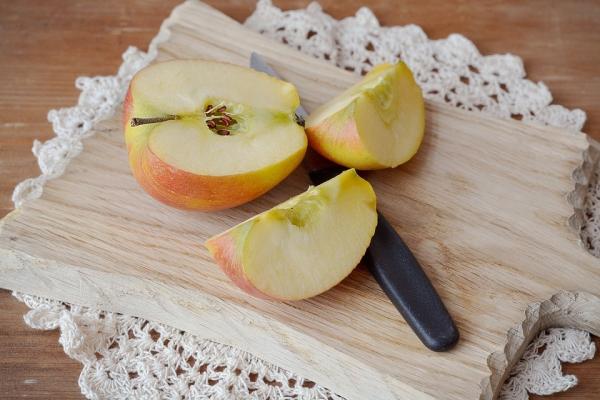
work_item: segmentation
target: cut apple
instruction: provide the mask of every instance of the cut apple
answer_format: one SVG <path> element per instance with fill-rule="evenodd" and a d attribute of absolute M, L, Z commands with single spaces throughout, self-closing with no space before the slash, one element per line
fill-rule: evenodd
<path fill-rule="evenodd" d="M 395 167 L 409 160 L 417 151 L 424 135 L 425 115 L 422 93 L 410 70 L 403 62 L 394 65 L 388 64 L 378 65 L 359 82 L 317 109 L 306 119 L 306 130 L 311 147 L 328 159 L 347 167 L 368 170 Z"/>
<path fill-rule="evenodd" d="M 307 145 L 305 133 L 295 120 L 295 111 L 299 103 L 297 91 L 291 84 L 250 69 L 229 64 L 197 60 L 178 60 L 155 64 L 140 71 L 132 80 L 125 102 L 125 134 L 131 168 L 135 177 L 144 189 L 160 201 L 175 207 L 208 211 L 233 207 L 252 200 L 271 189 L 292 172 L 303 158 Z"/>
<path fill-rule="evenodd" d="M 216 261 L 235 284 L 248 293 L 258 297 L 285 300 L 299 300 L 317 295 L 336 285 L 352 271 L 366 252 L 377 223 L 376 200 L 372 187 L 353 170 L 347 170 L 334 178 L 299 195 L 222 233 L 207 240 L 206 246 Z"/>

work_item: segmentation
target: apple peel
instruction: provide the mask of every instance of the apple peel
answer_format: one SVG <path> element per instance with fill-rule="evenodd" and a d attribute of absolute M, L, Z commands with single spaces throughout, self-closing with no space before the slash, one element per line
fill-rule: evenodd
<path fill-rule="evenodd" d="M 328 102 L 317 108 L 306 120 L 306 131 L 310 146 L 323 156 L 346 167 L 367 170 L 395 167 L 409 160 L 417 151 L 423 139 L 425 123 L 425 112 L 422 94 L 409 69 L 403 62 L 395 64 L 382 64 L 375 67 L 363 79 Z"/>
<path fill-rule="evenodd" d="M 376 197 L 370 184 L 352 169 L 344 172 L 324 183 L 286 201 L 269 210 L 257 215 L 226 231 L 207 240 L 205 245 L 216 262 L 235 284 L 247 293 L 260 298 L 284 300 L 300 300 L 320 294 L 341 282 L 357 265 L 367 249 L 377 226 Z"/>
<path fill-rule="evenodd" d="M 166 204 L 177 208 L 211 211 L 234 207 L 255 199 L 277 185 L 295 169 L 301 161 L 307 148 L 307 139 L 303 129 L 295 120 L 295 110 L 299 104 L 298 93 L 293 85 L 254 70 L 230 64 L 199 60 L 175 60 L 154 64 L 138 72 L 132 80 L 125 100 L 124 111 L 124 129 L 131 170 L 138 183 L 151 195 Z"/>

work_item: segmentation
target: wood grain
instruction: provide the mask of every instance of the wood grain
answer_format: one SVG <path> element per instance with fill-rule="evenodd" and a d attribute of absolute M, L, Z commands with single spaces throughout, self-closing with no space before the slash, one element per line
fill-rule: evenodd
<path fill-rule="evenodd" d="M 15 34 L 2 37 L 3 55 L 10 51 L 25 54 L 33 49 L 40 54 L 39 58 L 13 60 L 13 65 L 21 67 L 21 61 L 44 70 L 54 61 L 55 69 L 52 76 L 66 76 L 68 79 L 54 79 L 53 88 L 39 84 L 47 78 L 42 71 L 36 74 L 25 68 L 3 69 L 12 62 L 7 58 L 2 60 L 3 76 L 23 76 L 10 82 L 18 82 L 18 88 L 9 84 L 3 86 L 3 99 L 9 99 L 1 106 L 9 112 L 3 114 L 2 133 L 11 134 L 16 126 L 32 138 L 32 129 L 42 129 L 44 112 L 51 106 L 72 104 L 75 92 L 71 87 L 73 77 L 88 69 L 89 73 L 113 73 L 121 50 L 114 41 L 115 37 L 129 37 L 123 44 L 135 42 L 136 33 L 124 29 L 112 36 L 106 34 L 107 21 L 117 21 L 117 27 L 126 21 L 126 26 L 139 25 L 140 36 L 147 35 L 139 45 L 143 46 L 170 7 L 157 4 L 101 6 L 79 5 L 70 7 L 60 6 L 59 2 L 47 2 L 30 10 L 19 19 L 18 8 L 21 4 L 15 4 L 13 9 L 7 10 L 11 5 L 4 2 L 1 29 L 14 32 L 29 21 L 30 36 Z M 477 43 L 482 50 L 488 52 L 512 51 L 525 57 L 529 73 L 536 79 L 536 66 L 555 94 L 559 85 L 559 102 L 581 106 L 590 105 L 592 114 L 588 131 L 595 135 L 594 123 L 597 106 L 598 81 L 596 75 L 598 52 L 597 31 L 591 28 L 598 17 L 598 9 L 591 3 L 578 3 L 579 7 L 564 6 L 542 7 L 537 2 L 504 5 L 496 3 L 489 3 L 478 6 L 461 7 L 451 3 L 438 4 L 424 3 L 391 12 L 386 2 L 373 2 L 371 5 L 385 23 L 394 24 L 413 22 L 421 24 L 432 37 L 438 37 L 455 31 L 464 32 Z M 2 171 L 16 171 L 10 177 L 16 182 L 33 173 L 32 163 L 18 163 L 30 145 L 30 139 L 26 138 L 9 147 L 2 135 Z M 60 59 L 45 56 L 55 50 L 39 41 L 41 35 L 46 38 L 62 39 L 61 35 L 71 35 L 73 54 L 62 54 Z M 64 31 L 50 32 L 34 25 L 36 11 L 40 13 L 40 18 L 50 15 L 50 20 L 65 27 Z M 253 5 L 241 2 L 218 3 L 237 18 L 243 18 Z M 326 9 L 338 17 L 354 13 L 356 3 L 342 7 L 326 3 Z M 82 32 L 98 35 L 93 46 L 80 46 Z M 2 190 L 7 210 L 10 204 L 6 201 L 14 183 L 10 182 Z M 552 52 L 538 51 L 544 44 L 553 46 Z M 505 27 L 499 26 L 498 18 L 499 12 L 507 22 Z M 98 53 L 97 46 L 101 46 L 104 39 L 111 44 Z M 11 46 L 11 40 L 20 39 L 22 46 Z M 89 65 L 82 62 L 84 52 L 91 61 Z M 22 107 L 16 111 L 14 105 L 23 103 L 31 108 Z M 286 2 L 289 7 L 301 6 L 296 2 Z M 513 40 L 525 36 L 533 39 L 526 41 Z M 63 63 L 67 57 L 73 57 L 73 63 Z M 492 11 L 489 15 L 481 11 L 484 7 Z M 40 125 L 29 125 L 27 117 Z M 36 93 L 36 99 L 27 100 L 32 93 Z M 20 94 L 21 87 L 29 89 Z M 156 15 L 163 9 L 164 15 Z M 537 10 L 535 14 L 527 10 Z M 34 42 L 37 33 L 38 43 Z M 150 28 L 154 20 L 156 25 Z"/>
<path fill-rule="evenodd" d="M 235 289 L 214 266 L 206 252 L 196 249 L 206 238 L 301 191 L 309 183 L 301 170 L 259 200 L 227 212 L 194 215 L 159 205 L 140 190 L 130 174 L 123 145 L 120 116 L 98 125 L 96 135 L 86 141 L 86 151 L 70 164 L 68 171 L 59 179 L 48 183 L 43 197 L 6 217 L 0 235 L 0 251 L 2 255 L 0 284 L 9 288 L 157 320 L 252 351 L 268 360 L 298 372 L 350 398 L 364 398 L 375 392 L 379 398 L 478 398 L 484 385 L 483 398 L 490 399 L 497 393 L 502 378 L 538 329 L 551 325 L 569 325 L 600 333 L 600 301 L 597 297 L 598 261 L 579 246 L 576 234 L 565 225 L 575 210 L 564 198 L 575 190 L 574 171 L 581 170 L 585 152 L 596 162 L 585 135 L 495 119 L 428 102 L 427 135 L 420 153 L 405 167 L 369 175 L 379 198 L 379 207 L 415 251 L 462 330 L 462 341 L 453 352 L 433 355 L 422 347 L 367 273 L 360 269 L 338 287 L 311 300 L 289 304 L 252 300 Z M 177 8 L 161 30 L 158 60 L 177 58 L 211 58 L 245 65 L 252 49 L 264 54 L 287 80 L 295 84 L 309 110 L 357 80 L 355 76 L 246 31 L 229 18 L 200 3 L 188 3 Z M 523 310 L 531 303 L 548 298 L 561 288 L 592 292 L 560 297 L 528 313 L 520 335 L 510 334 L 506 354 L 496 352 L 504 347 L 508 330 L 523 319 Z M 426 384 L 440 375 L 447 376 L 434 387 Z M 491 381 L 486 360 L 493 351 Z M 585 174 L 576 174 L 585 185 Z"/>
<path fill-rule="evenodd" d="M 0 345 L 2 349 L 2 355 L 0 359 L 0 380 L 1 398 L 6 399 L 27 397 L 41 399 L 80 399 L 81 395 L 78 387 L 77 380 L 81 366 L 78 362 L 67 357 L 58 342 L 56 331 L 44 331 L 30 329 L 23 321 L 23 315 L 29 310 L 27 306 L 13 298 L 8 291 L 2 290 L 0 294 Z"/>

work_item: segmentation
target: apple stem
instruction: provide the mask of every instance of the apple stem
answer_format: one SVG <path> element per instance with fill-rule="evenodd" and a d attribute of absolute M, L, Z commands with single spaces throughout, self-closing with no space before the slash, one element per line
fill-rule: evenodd
<path fill-rule="evenodd" d="M 131 127 L 134 127 L 147 124 L 150 124 L 163 122 L 171 120 L 175 120 L 179 119 L 179 116 L 174 115 L 170 115 L 168 116 L 161 117 L 139 118 L 132 118 L 130 124 Z"/>

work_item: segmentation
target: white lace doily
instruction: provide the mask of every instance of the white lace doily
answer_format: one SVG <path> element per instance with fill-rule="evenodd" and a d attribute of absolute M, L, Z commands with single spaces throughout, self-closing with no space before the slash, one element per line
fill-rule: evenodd
<path fill-rule="evenodd" d="M 26 324 L 39 329 L 60 329 L 60 341 L 66 353 L 83 364 L 79 382 L 83 394 L 90 399 L 180 398 L 211 399 L 342 399 L 322 387 L 234 348 L 202 339 L 168 326 L 138 318 L 15 293 L 16 297 L 32 308 L 25 316 Z M 255 13 L 244 23 L 247 27 L 302 51 L 357 73 L 364 73 L 377 63 L 404 60 L 412 69 L 427 98 L 446 102 L 461 108 L 488 113 L 505 118 L 515 118 L 579 131 L 586 120 L 582 110 L 569 110 L 559 105 L 552 105 L 552 96 L 545 85 L 526 80 L 522 59 L 512 55 L 481 56 L 472 42 L 460 35 L 454 34 L 443 40 L 429 40 L 419 26 L 381 27 L 369 8 L 361 8 L 354 16 L 339 21 L 324 13 L 315 2 L 305 9 L 283 12 L 266 0 L 260 0 Z M 61 175 L 70 161 L 83 150 L 82 140 L 90 135 L 95 123 L 111 116 L 121 103 L 131 77 L 156 56 L 156 44 L 153 40 L 147 53 L 131 47 L 123 55 L 123 63 L 115 76 L 76 79 L 76 86 L 82 91 L 77 106 L 48 112 L 56 137 L 43 143 L 35 141 L 33 146 L 42 174 L 19 184 L 12 195 L 15 207 L 40 196 L 46 181 Z M 577 383 L 576 377 L 562 375 L 561 362 L 580 362 L 594 357 L 595 347 L 588 333 L 572 329 L 549 329 L 538 336 L 513 370 L 501 393 L 501 399 L 527 399 L 528 393 L 547 394 L 568 389 Z M 600 257 L 600 189 L 597 170 L 595 183 L 590 187 L 586 212 L 587 221 L 582 230 L 582 238 L 592 253 Z"/>

